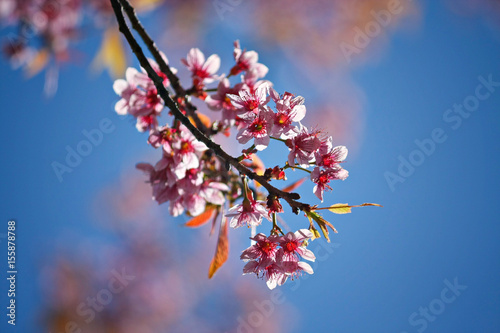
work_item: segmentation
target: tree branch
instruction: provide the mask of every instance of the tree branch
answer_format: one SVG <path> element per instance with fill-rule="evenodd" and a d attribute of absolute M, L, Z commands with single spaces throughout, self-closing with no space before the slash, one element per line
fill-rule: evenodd
<path fill-rule="evenodd" d="M 164 101 L 166 106 L 171 110 L 175 118 L 179 120 L 195 137 L 198 141 L 202 142 L 218 156 L 228 164 L 233 166 L 240 173 L 259 183 L 271 194 L 284 199 L 291 206 L 294 213 L 298 214 L 299 209 L 306 212 L 310 210 L 310 205 L 297 201 L 301 196 L 297 193 L 289 193 L 276 188 L 269 183 L 265 177 L 257 174 L 238 162 L 238 159 L 231 156 L 222 149 L 221 146 L 212 141 L 183 114 L 176 103 L 170 96 L 167 90 L 163 85 L 163 81 L 151 66 L 138 43 L 129 29 L 122 12 L 122 5 L 126 4 L 124 8 L 128 16 L 129 12 L 134 14 L 129 16 L 133 26 L 138 27 L 142 32 L 137 31 L 141 36 L 146 39 L 154 50 L 153 54 L 161 69 L 163 67 L 166 71 L 165 73 L 171 82 L 178 82 L 178 78 L 170 70 L 168 66 L 163 60 L 159 52 L 151 38 L 147 35 L 134 12 L 133 7 L 129 4 L 127 0 L 110 0 L 119 26 L 119 31 L 124 35 L 132 50 L 147 73 L 149 77 L 154 83 L 160 96 Z M 176 89 L 182 88 L 179 83 Z M 175 77 L 174 81 L 168 75 Z"/>
<path fill-rule="evenodd" d="M 175 92 L 177 97 L 183 98 L 189 115 L 192 117 L 197 127 L 207 135 L 213 134 L 210 129 L 205 126 L 201 121 L 196 112 L 197 108 L 188 100 L 187 96 L 188 92 L 181 86 L 179 79 L 172 71 L 169 65 L 165 61 L 161 55 L 160 51 L 139 20 L 134 9 L 128 0 L 119 0 L 120 3 L 129 19 L 134 30 L 136 30 L 139 35 L 158 64 L 161 71 L 166 75 L 169 80 L 171 85 Z"/>

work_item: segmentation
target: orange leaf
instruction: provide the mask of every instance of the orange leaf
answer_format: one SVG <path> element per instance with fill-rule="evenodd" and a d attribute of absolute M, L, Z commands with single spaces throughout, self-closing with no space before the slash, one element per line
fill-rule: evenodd
<path fill-rule="evenodd" d="M 208 128 L 210 128 L 212 126 L 212 122 L 210 118 L 207 116 L 201 113 L 197 113 L 198 116 L 202 123 Z"/>
<path fill-rule="evenodd" d="M 212 221 L 212 224 L 211 229 L 209 235 L 210 236 L 212 236 L 215 230 L 215 226 L 219 215 L 221 211 L 219 208 L 216 212 L 216 213 Z"/>
<path fill-rule="evenodd" d="M 211 121 L 209 117 L 203 114 L 199 113 L 197 113 L 197 115 L 203 125 L 204 125 L 208 128 L 210 128 L 212 125 Z M 192 116 L 188 116 L 188 118 L 192 125 L 196 127 L 196 124 Z"/>
<path fill-rule="evenodd" d="M 47 49 L 43 48 L 38 52 L 36 54 L 27 65 L 25 69 L 26 69 L 26 73 L 28 77 L 31 77 L 37 74 L 44 68 L 45 68 L 49 60 L 49 53 Z"/>
<path fill-rule="evenodd" d="M 228 234 L 228 230 L 227 221 L 224 219 L 222 220 L 220 229 L 218 241 L 216 251 L 214 256 L 210 264 L 208 275 L 209 279 L 211 279 L 215 273 L 226 261 L 228 257 L 229 247 Z"/>
<path fill-rule="evenodd" d="M 194 228 L 199 227 L 203 225 L 208 222 L 213 215 L 214 213 L 215 208 L 210 208 L 206 210 L 206 211 L 199 215 L 194 217 L 186 223 L 185 224 L 184 226 Z"/>
<path fill-rule="evenodd" d="M 294 190 L 300 186 L 307 178 L 308 177 L 303 177 L 305 178 L 300 179 L 297 181 L 286 187 L 281 190 L 285 192 L 290 192 Z"/>

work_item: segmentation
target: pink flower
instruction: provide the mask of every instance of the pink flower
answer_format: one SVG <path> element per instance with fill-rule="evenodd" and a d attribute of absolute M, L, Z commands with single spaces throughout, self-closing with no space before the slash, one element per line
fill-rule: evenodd
<path fill-rule="evenodd" d="M 238 110 L 241 118 L 247 118 L 251 113 L 255 113 L 260 107 L 266 105 L 270 101 L 270 97 L 266 95 L 268 89 L 267 85 L 260 85 L 254 93 L 244 89 L 238 91 L 238 95 L 232 94 L 227 95 L 236 109 Z"/>
<path fill-rule="evenodd" d="M 175 199 L 171 199 L 169 207 L 169 212 L 173 217 L 178 216 L 187 210 L 191 216 L 195 216 L 199 215 L 205 211 L 206 201 L 200 196 L 196 194 L 194 195 L 187 195 L 181 191 L 179 191 L 179 195 Z"/>
<path fill-rule="evenodd" d="M 269 208 L 269 215 L 270 215 L 274 213 L 282 213 L 283 211 L 282 205 L 281 204 L 276 196 L 270 196 L 272 195 L 268 196 L 267 205 L 268 210 Z"/>
<path fill-rule="evenodd" d="M 237 139 L 239 143 L 244 144 L 248 142 L 249 140 L 254 139 L 254 144 L 256 149 L 260 151 L 265 149 L 269 145 L 270 139 L 270 134 L 272 129 L 273 123 L 273 113 L 271 109 L 267 107 L 263 107 L 259 109 L 258 114 L 252 113 L 245 121 L 237 135 Z"/>
<path fill-rule="evenodd" d="M 253 70 L 250 70 L 246 71 L 245 75 L 241 75 L 241 83 L 238 83 L 235 87 L 238 91 L 241 90 L 247 90 L 251 93 L 255 93 L 258 88 L 262 86 L 264 86 L 268 88 L 272 87 L 273 85 L 270 81 L 266 80 L 259 80 L 259 77 L 257 71 Z"/>
<path fill-rule="evenodd" d="M 250 260 L 261 260 L 262 262 L 266 262 L 275 260 L 275 257 L 278 250 L 277 247 L 279 245 L 276 241 L 277 237 L 273 236 L 268 237 L 262 233 L 257 234 L 257 235 L 250 239 L 255 241 L 257 243 L 251 246 L 242 252 L 240 259 L 245 261 Z"/>
<path fill-rule="evenodd" d="M 167 147 L 167 145 L 163 145 L 165 152 L 173 157 L 173 166 L 175 174 L 181 179 L 183 178 L 187 170 L 199 167 L 199 158 L 203 152 L 208 149 L 205 144 L 195 139 L 195 138 L 191 133 L 184 125 L 180 125 L 177 134 Z"/>
<path fill-rule="evenodd" d="M 223 78 L 218 85 L 217 91 L 214 95 L 209 95 L 205 100 L 205 102 L 210 109 L 214 111 L 219 111 L 217 110 L 225 109 L 234 111 L 235 109 L 229 98 L 226 94 L 233 94 L 238 92 L 234 88 L 230 88 L 230 84 L 228 78 Z"/>
<path fill-rule="evenodd" d="M 171 84 L 168 78 L 165 73 L 161 72 L 159 65 L 152 59 L 147 58 L 153 69 L 154 69 L 158 76 L 160 76 L 163 80 L 163 84 L 166 88 L 167 87 Z M 163 52 L 160 51 L 160 54 L 166 64 L 168 65 L 169 63 L 168 59 Z M 172 73 L 175 74 L 177 73 L 177 69 L 171 66 L 169 66 Z M 147 76 L 147 73 L 145 69 L 141 68 L 143 73 L 143 74 Z"/>
<path fill-rule="evenodd" d="M 19 14 L 23 20 L 29 20 L 26 22 L 37 35 L 42 37 L 44 43 L 58 58 L 68 58 L 67 51 L 70 41 L 78 35 L 77 29 L 82 16 L 82 2 L 78 0 L 59 1 L 56 6 L 52 1 L 17 1 Z"/>
<path fill-rule="evenodd" d="M 301 96 L 295 96 L 294 94 L 287 92 L 280 96 L 274 89 L 270 89 L 269 92 L 271 97 L 275 103 L 282 103 L 289 106 L 292 109 L 297 106 L 303 105 L 305 99 Z M 304 110 L 304 115 L 305 113 L 305 108 Z"/>
<path fill-rule="evenodd" d="M 300 261 L 286 261 L 281 264 L 281 268 L 283 271 L 287 276 L 291 276 L 292 280 L 302 275 L 302 272 L 305 272 L 309 274 L 313 274 L 314 272 L 312 268 L 308 263 Z"/>
<path fill-rule="evenodd" d="M 177 130 L 169 127 L 170 126 L 161 126 L 163 127 L 158 127 L 156 131 L 153 131 L 150 135 L 148 139 L 148 144 L 152 145 L 154 148 L 158 148 L 161 146 L 166 145 L 170 146 L 170 142 L 172 142 L 174 134 L 178 131 Z"/>
<path fill-rule="evenodd" d="M 268 213 L 265 207 L 265 202 L 259 201 L 254 200 L 251 194 L 249 198 L 245 198 L 242 204 L 234 205 L 236 206 L 231 207 L 225 215 L 227 217 L 231 217 L 230 223 L 230 227 L 237 228 L 243 226 L 243 225 L 254 226 L 260 225 L 263 217 L 269 220 Z"/>
<path fill-rule="evenodd" d="M 199 195 L 207 202 L 216 205 L 223 205 L 225 201 L 224 192 L 228 192 L 230 191 L 229 187 L 225 184 L 218 182 L 204 182 L 199 190 Z"/>
<path fill-rule="evenodd" d="M 286 93 L 280 98 L 276 91 L 272 87 L 269 90 L 271 96 L 275 102 L 277 111 L 274 115 L 273 129 L 271 135 L 276 137 L 280 137 L 286 139 L 297 135 L 298 130 L 296 126 L 292 125 L 293 122 L 300 122 L 305 116 L 306 112 L 306 108 L 303 104 L 304 100 L 301 96 L 295 97 L 292 94 Z"/>
<path fill-rule="evenodd" d="M 215 54 L 211 55 L 205 62 L 205 57 L 203 53 L 197 48 L 193 48 L 189 51 L 186 59 L 181 59 L 182 63 L 191 71 L 193 79 L 201 83 L 209 83 L 213 82 L 216 78 L 215 73 L 219 70 L 220 64 L 220 59 L 218 55 Z"/>
<path fill-rule="evenodd" d="M 176 184 L 180 191 L 184 195 L 192 195 L 199 194 L 200 187 L 203 183 L 204 174 L 200 168 L 194 168 L 186 170 L 185 174 L 183 178 L 177 180 Z"/>
<path fill-rule="evenodd" d="M 158 121 L 156 116 L 154 115 L 151 115 L 147 116 L 141 116 L 137 117 L 136 129 L 140 132 L 144 132 L 147 130 L 152 130 L 158 127 Z"/>
<path fill-rule="evenodd" d="M 156 119 L 164 108 L 163 101 L 159 96 L 153 82 L 145 74 L 140 72 L 133 68 L 128 68 L 126 72 L 126 80 L 119 79 L 114 82 L 113 88 L 116 93 L 122 97 L 115 105 L 115 110 L 118 114 L 123 115 L 129 114 L 137 118 L 137 129 L 142 132 L 148 129 L 152 130 L 156 128 L 158 123 Z"/>
<path fill-rule="evenodd" d="M 243 71 L 253 70 L 259 77 L 263 77 L 268 73 L 268 67 L 258 62 L 258 53 L 254 51 L 241 50 L 239 40 L 234 41 L 234 51 L 233 53 L 236 64 L 231 70 L 230 73 L 231 75 L 235 75 Z"/>
<path fill-rule="evenodd" d="M 347 148 L 345 146 L 341 146 L 333 147 L 331 135 L 328 139 L 322 142 L 320 147 L 315 155 L 316 165 L 321 166 L 327 168 L 331 168 L 336 166 L 345 160 L 347 156 L 348 152 Z"/>
<path fill-rule="evenodd" d="M 151 183 L 153 195 L 153 200 L 155 200 L 160 204 L 169 200 L 177 196 L 177 192 L 176 189 L 168 185 L 169 181 L 168 169 L 162 168 L 158 169 L 149 164 L 145 163 L 140 163 L 136 165 L 136 168 L 146 173 L 149 177 L 149 182 Z"/>
<path fill-rule="evenodd" d="M 307 229 L 300 229 L 294 233 L 290 232 L 283 236 L 278 239 L 278 241 L 282 249 L 283 253 L 282 261 L 297 261 L 300 256 L 307 260 L 311 261 L 315 261 L 315 256 L 312 251 L 303 246 L 302 245 L 304 241 L 312 238 L 313 236 L 312 232 Z"/>
<path fill-rule="evenodd" d="M 289 276 L 295 278 L 299 276 L 304 272 L 313 274 L 313 270 L 309 264 L 298 261 L 301 257 L 312 261 L 316 260 L 314 254 L 304 246 L 304 242 L 314 236 L 308 229 L 301 229 L 294 233 L 290 232 L 285 235 L 280 237 L 275 235 L 268 237 L 261 233 L 252 238 L 256 243 L 242 252 L 240 259 L 246 261 L 250 261 L 243 267 L 243 274 L 248 274 L 253 273 L 260 277 L 265 278 L 267 284 L 270 289 L 274 288 L 278 285 L 284 284 Z"/>
<path fill-rule="evenodd" d="M 344 180 L 348 177 L 348 173 L 349 172 L 337 165 L 337 167 L 321 170 L 318 166 L 313 170 L 310 176 L 311 180 L 316 184 L 313 191 L 318 198 L 323 202 L 323 193 L 325 189 L 331 190 L 332 188 L 327 184 L 332 180 Z"/>
<path fill-rule="evenodd" d="M 146 86 L 150 84 L 154 84 L 152 80 L 149 77 L 146 70 L 141 67 L 141 71 L 136 71 L 133 79 L 137 85 Z M 170 85 L 170 81 L 169 81 L 167 76 L 161 71 L 159 65 L 152 59 L 148 58 L 148 61 L 155 72 L 159 76 L 163 79 L 163 84 L 166 88 Z M 160 54 L 166 64 L 169 64 L 167 57 L 161 51 Z M 177 69 L 170 67 L 173 74 L 177 74 Z"/>
<path fill-rule="evenodd" d="M 269 261 L 263 265 L 257 261 L 250 261 L 243 267 L 243 274 L 249 274 L 253 273 L 257 275 L 257 277 L 261 277 L 266 279 L 266 283 L 269 289 L 273 289 L 277 286 L 281 286 L 286 282 L 287 278 L 286 274 L 283 270 L 277 263 L 273 261 Z"/>
<path fill-rule="evenodd" d="M 234 125 L 236 117 L 236 109 L 228 96 L 230 94 L 238 94 L 238 88 L 231 88 L 228 78 L 224 78 L 219 82 L 217 91 L 215 94 L 207 96 L 205 102 L 210 109 L 214 111 L 222 110 L 222 114 L 221 123 L 226 126 L 230 126 Z"/>
<path fill-rule="evenodd" d="M 301 125 L 299 132 L 296 136 L 292 138 L 287 140 L 286 144 L 289 148 L 290 152 L 288 156 L 288 161 L 289 165 L 294 166 L 296 160 L 298 164 L 304 167 L 308 167 L 310 163 L 314 161 L 314 155 L 317 150 L 321 146 L 321 141 L 318 137 L 320 131 L 314 131 L 310 132 L 306 127 Z"/>

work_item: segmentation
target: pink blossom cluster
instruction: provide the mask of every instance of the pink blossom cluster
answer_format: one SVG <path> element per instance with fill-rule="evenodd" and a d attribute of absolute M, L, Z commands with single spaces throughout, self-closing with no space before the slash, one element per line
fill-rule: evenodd
<path fill-rule="evenodd" d="M 153 188 L 153 199 L 161 204 L 170 200 L 169 211 L 172 216 L 178 216 L 186 210 L 191 216 L 197 216 L 205 211 L 207 204 L 222 205 L 225 201 L 224 192 L 228 192 L 229 188 L 226 184 L 214 181 L 204 175 L 205 161 L 201 159 L 207 148 L 204 144 L 196 140 L 184 125 L 180 124 L 177 128 L 171 128 L 167 126 L 161 127 L 156 130 L 152 130 L 148 141 L 151 146 L 162 149 L 162 158 L 153 166 L 146 163 L 139 163 L 136 167 L 149 175 L 151 184 Z"/>
<path fill-rule="evenodd" d="M 121 99 L 116 103 L 115 110 L 119 115 L 130 115 L 137 119 L 137 130 L 149 133 L 148 144 L 162 152 L 161 158 L 155 165 L 140 163 L 136 167 L 148 174 L 153 191 L 153 199 L 160 204 L 168 202 L 170 215 L 177 216 L 184 212 L 193 217 L 216 210 L 233 229 L 244 226 L 255 228 L 267 221 L 273 224 L 269 238 L 261 233 L 251 239 L 257 243 L 243 252 L 240 259 L 248 261 L 243 270 L 244 274 L 252 273 L 265 278 L 270 289 L 283 284 L 287 279 L 298 277 L 304 272 L 313 274 L 311 266 L 299 258 L 314 261 L 314 254 L 305 247 L 310 239 L 314 239 L 313 226 L 284 234 L 277 224 L 277 214 L 283 212 L 279 197 L 271 193 L 267 195 L 252 186 L 245 177 L 240 177 L 223 163 L 178 120 L 174 119 L 172 125 L 161 125 L 159 119 L 165 106 L 152 80 L 147 76 L 145 71 L 128 68 L 125 79 L 116 80 L 113 87 Z M 268 147 L 274 139 L 278 145 L 288 150 L 288 158 L 283 164 L 265 170 L 264 175 L 268 180 L 286 180 L 286 169 L 307 171 L 314 186 L 313 191 L 322 202 L 324 190 L 331 190 L 330 181 L 347 179 L 348 172 L 340 166 L 347 156 L 347 149 L 343 146 L 333 146 L 331 136 L 325 135 L 322 131 L 305 126 L 302 122 L 306 115 L 306 108 L 303 97 L 287 92 L 280 94 L 273 88 L 273 84 L 264 78 L 268 71 L 267 67 L 259 62 L 258 53 L 242 49 L 236 40 L 233 53 L 235 63 L 227 74 L 218 74 L 221 64 L 219 56 L 215 54 L 206 57 L 202 51 L 196 48 L 189 50 L 186 58 L 181 61 L 191 75 L 191 88 L 186 90 L 190 96 L 186 101 L 180 96 L 173 96 L 181 112 L 186 113 L 186 102 L 195 98 L 210 110 L 221 111 L 219 119 L 213 121 L 208 118 L 209 137 L 221 133 L 228 135 L 234 129 L 238 144 L 248 145 L 242 152 L 239 161 L 256 171 L 259 166 L 257 154 Z M 164 87 L 170 88 L 170 83 L 154 61 L 149 60 L 152 67 L 163 80 Z M 207 88 L 208 84 L 217 83 L 217 88 Z M 235 83 L 231 84 L 231 77 L 236 77 Z"/>
<path fill-rule="evenodd" d="M 256 274 L 258 277 L 265 278 L 267 285 L 270 289 L 283 285 L 289 277 L 293 279 L 300 276 L 304 272 L 309 274 L 313 274 L 313 270 L 309 264 L 299 260 L 302 258 L 315 262 L 315 257 L 313 252 L 306 248 L 307 241 L 311 239 L 314 235 L 307 229 L 300 229 L 294 233 L 290 232 L 282 236 L 272 235 L 268 238 L 265 234 L 260 233 L 250 239 L 256 243 L 242 252 L 240 259 L 247 262 L 243 269 L 243 274 Z"/>
<path fill-rule="evenodd" d="M 161 113 L 164 107 L 163 101 L 159 96 L 156 88 L 153 82 L 147 75 L 144 69 L 140 71 L 130 67 L 126 71 L 126 80 L 119 79 L 114 82 L 113 88 L 116 94 L 120 95 L 121 99 L 115 104 L 115 111 L 120 115 L 130 114 L 137 119 L 136 127 L 141 133 L 147 130 L 154 131 L 158 129 L 158 122 L 157 118 Z M 162 77 L 164 86 L 168 87 L 170 83 L 166 75 L 161 72 L 157 63 L 153 60 L 149 59 L 150 64 L 160 77 Z M 164 56 L 164 60 L 168 64 L 168 59 Z M 176 73 L 176 69 L 172 68 L 173 73 Z"/>
<path fill-rule="evenodd" d="M 35 53 L 36 43 L 30 40 L 36 37 L 40 40 L 42 47 L 48 50 L 55 55 L 58 60 L 66 60 L 69 56 L 67 52 L 70 41 L 78 36 L 77 28 L 81 20 L 82 12 L 81 13 L 82 3 L 80 0 L 3 0 L 0 6 L 0 18 L 6 22 L 13 25 L 20 25 L 20 35 L 14 39 L 10 38 L 4 46 L 4 53 L 15 62 L 21 65 L 31 60 Z"/>
<path fill-rule="evenodd" d="M 326 140 L 322 141 L 314 156 L 316 166 L 311 174 L 311 180 L 316 184 L 313 190 L 316 196 L 323 202 L 323 193 L 325 189 L 331 190 L 331 187 L 328 185 L 331 180 L 345 180 L 348 176 L 348 172 L 339 165 L 346 159 L 348 151 L 345 146 L 339 146 L 333 147 L 331 136 Z"/>

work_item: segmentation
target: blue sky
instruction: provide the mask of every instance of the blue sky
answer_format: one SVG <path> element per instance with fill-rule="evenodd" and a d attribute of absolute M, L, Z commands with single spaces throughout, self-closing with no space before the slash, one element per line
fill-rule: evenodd
<path fill-rule="evenodd" d="M 346 181 L 336 184 L 328 197 L 332 202 L 362 203 L 377 202 L 385 208 L 361 208 L 346 216 L 327 215 L 340 232 L 332 237 L 333 252 L 315 267 L 315 275 L 283 287 L 286 302 L 296 307 L 301 317 L 291 331 L 344 332 L 442 332 L 497 332 L 500 328 L 500 277 L 499 208 L 498 201 L 500 182 L 495 166 L 499 163 L 500 87 L 496 88 L 455 130 L 442 116 L 455 104 L 461 104 L 476 92 L 480 76 L 500 82 L 498 27 L 489 26 L 480 17 L 455 17 L 440 3 L 427 1 L 420 27 L 414 32 L 395 32 L 379 61 L 352 68 L 350 78 L 364 93 L 363 104 L 365 126 L 360 148 L 355 157 L 344 165 L 351 175 Z M 149 153 L 144 138 L 136 134 L 131 123 L 118 117 L 113 108 L 117 99 L 111 88 L 111 81 L 107 75 L 91 76 L 85 67 L 67 66 L 61 71 L 59 89 L 55 97 L 47 99 L 42 94 L 43 76 L 26 80 L 3 60 L 0 64 L 3 119 L 0 125 L 1 147 L 3 159 L 0 210 L 0 233 L 5 233 L 8 219 L 17 220 L 18 300 L 18 326 L 6 332 L 39 332 L 39 310 L 43 301 L 38 280 L 39 272 L 65 244 L 94 238 L 99 232 L 92 222 L 91 206 L 95 196 L 103 186 L 112 182 Z M 95 129 L 106 117 L 111 122 L 113 130 L 103 136 L 102 142 L 59 182 L 51 166 L 54 161 L 64 162 L 67 146 L 75 148 L 84 137 L 82 131 Z M 387 172 L 398 175 L 399 157 L 409 160 L 411 154 L 425 157 L 409 176 L 391 188 L 386 179 Z M 441 129 L 447 140 L 435 144 L 435 150 L 427 156 L 419 153 L 415 140 L 430 139 L 435 129 Z M 214 43 L 213 50 L 223 44 L 229 45 L 236 36 L 226 31 L 222 35 L 210 30 L 206 44 Z M 270 52 L 261 54 L 271 69 L 281 61 Z M 96 50 L 99 41 L 92 39 L 81 44 L 82 49 Z M 275 74 L 272 78 L 278 86 L 288 88 L 288 81 Z M 1 306 L 4 310 L 6 280 L 0 282 Z M 443 291 L 456 280 L 462 287 L 454 293 Z M 304 218 L 289 216 L 288 224 L 303 223 Z M 250 36 L 240 36 L 253 41 L 250 49 L 258 49 L 258 42 Z M 311 87 L 301 94 L 307 97 L 315 94 Z M 6 326 L 2 309 L 2 333 Z M 429 318 L 421 313 L 430 307 Z M 5 251 L 5 240 L 1 239 L 0 247 Z M 311 192 L 305 199 L 315 200 Z M 234 255 L 244 247 L 232 249 Z"/>

